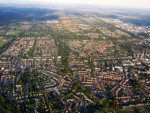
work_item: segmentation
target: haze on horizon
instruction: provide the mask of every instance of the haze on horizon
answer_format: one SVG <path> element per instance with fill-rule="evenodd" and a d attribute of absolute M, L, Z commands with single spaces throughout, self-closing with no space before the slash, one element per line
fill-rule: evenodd
<path fill-rule="evenodd" d="M 12 0 L 14 1 L 10 0 L 0 0 L 0 4 L 3 3 L 20 3 L 18 4 L 22 3 L 21 4 L 29 3 L 33 4 L 36 3 L 49 4 L 47 3 L 51 4 L 49 3 L 62 4 L 79 4 L 90 5 L 88 4 L 93 5 L 108 6 L 114 7 L 133 8 L 146 9 L 150 9 L 150 0 Z"/>

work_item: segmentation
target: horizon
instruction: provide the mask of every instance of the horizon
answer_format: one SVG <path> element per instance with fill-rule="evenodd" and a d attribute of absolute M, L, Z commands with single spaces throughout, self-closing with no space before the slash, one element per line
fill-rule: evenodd
<path fill-rule="evenodd" d="M 115 0 L 114 1 L 110 0 L 105 1 L 93 0 L 92 1 L 88 0 L 85 3 L 85 0 L 64 0 L 66 1 L 60 0 L 54 0 L 56 1 L 50 0 L 43 0 L 45 1 L 41 0 L 12 0 L 14 1 L 8 0 L 1 0 L 0 3 L 1 4 L 10 4 L 10 5 L 14 3 L 17 4 L 29 4 L 34 5 L 38 4 L 49 5 L 54 4 L 58 5 L 56 4 L 71 5 L 93 5 L 100 6 L 109 7 L 124 8 L 140 9 L 144 9 L 148 10 L 146 9 L 150 10 L 150 0 L 145 0 L 145 2 L 144 2 L 141 0 Z"/>

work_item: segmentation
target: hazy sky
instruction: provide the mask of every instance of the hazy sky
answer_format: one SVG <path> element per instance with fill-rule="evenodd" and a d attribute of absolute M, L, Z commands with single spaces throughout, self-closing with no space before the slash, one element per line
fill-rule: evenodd
<path fill-rule="evenodd" d="M 111 6 L 127 7 L 140 8 L 150 9 L 150 0 L 0 0 L 0 3 L 5 2 L 16 2 L 14 3 L 18 2 L 19 3 L 24 2 L 22 3 L 28 2 L 32 3 L 35 2 L 50 3 L 62 3 L 69 4 L 71 3 L 76 4 L 80 3 L 81 4 L 92 4 L 96 5 L 94 4 L 98 5 Z"/>

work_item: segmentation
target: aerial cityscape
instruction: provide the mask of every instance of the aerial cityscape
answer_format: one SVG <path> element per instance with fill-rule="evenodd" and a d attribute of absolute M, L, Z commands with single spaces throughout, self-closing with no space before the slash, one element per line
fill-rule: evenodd
<path fill-rule="evenodd" d="M 110 2 L 108 6 L 100 6 L 98 0 L 89 1 L 87 5 L 81 3 L 85 0 L 75 4 L 72 0 L 68 3 L 70 1 L 59 3 L 59 0 L 50 4 L 47 0 L 45 0 L 45 4 L 39 0 L 29 0 L 18 1 L 12 2 L 9 0 L 4 1 L 0 2 L 0 113 L 150 113 L 150 7 L 144 3 L 143 4 L 138 0 L 137 5 L 128 7 L 123 7 L 111 6 Z M 123 1 L 130 1 L 128 0 L 120 0 Z M 143 8 L 145 4 L 145 9 Z"/>

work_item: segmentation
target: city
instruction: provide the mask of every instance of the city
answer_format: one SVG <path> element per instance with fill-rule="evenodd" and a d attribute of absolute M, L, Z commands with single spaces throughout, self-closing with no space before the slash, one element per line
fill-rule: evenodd
<path fill-rule="evenodd" d="M 150 23 L 141 25 L 136 24 L 136 18 L 140 18 L 142 14 L 130 16 L 130 13 L 121 14 L 122 18 L 130 18 L 135 19 L 134 23 L 125 21 L 119 18 L 121 11 L 116 12 L 115 10 L 110 11 L 107 9 L 87 9 L 86 7 L 82 6 L 76 9 L 72 7 L 52 9 L 26 8 L 19 8 L 10 6 L 4 7 L 0 4 L 0 15 L 4 17 L 0 21 L 0 101 L 1 105 L 0 110 L 1 113 L 149 113 L 150 109 Z M 15 10 L 17 12 L 11 12 L 11 10 Z M 6 13 L 9 16 L 5 16 Z"/>

